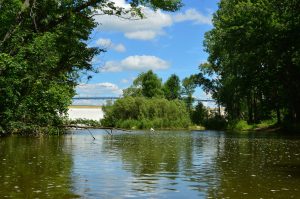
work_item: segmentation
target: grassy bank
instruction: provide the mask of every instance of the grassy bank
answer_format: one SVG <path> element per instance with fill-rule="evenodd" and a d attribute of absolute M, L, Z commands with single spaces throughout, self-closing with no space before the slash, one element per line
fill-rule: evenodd
<path fill-rule="evenodd" d="M 275 127 L 276 123 L 276 120 L 266 120 L 259 122 L 261 123 L 253 124 L 248 124 L 247 121 L 243 120 L 239 120 L 241 121 L 233 122 L 229 123 L 228 126 L 228 130 L 248 131 L 252 131 L 265 129 L 273 127 Z"/>

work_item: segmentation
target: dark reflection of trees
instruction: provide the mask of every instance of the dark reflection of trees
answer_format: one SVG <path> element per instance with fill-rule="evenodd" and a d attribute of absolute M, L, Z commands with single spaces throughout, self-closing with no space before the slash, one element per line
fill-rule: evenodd
<path fill-rule="evenodd" d="M 107 137 L 103 143 L 103 152 L 108 153 L 116 153 L 122 160 L 124 169 L 131 172 L 135 178 L 133 180 L 135 187 L 131 188 L 134 190 L 150 192 L 149 190 L 154 191 L 158 189 L 178 190 L 188 197 L 192 195 L 201 197 L 205 196 L 209 186 L 216 186 L 218 176 L 214 169 L 214 157 L 217 150 L 218 140 L 214 137 L 208 137 L 205 133 L 197 132 L 193 133 L 175 132 L 161 132 L 157 134 L 148 133 L 121 135 L 114 135 L 113 138 Z M 148 183 L 151 184 L 150 189 L 146 189 Z M 168 180 L 159 181 L 164 178 Z M 181 192 L 185 189 L 185 193 Z M 137 186 L 141 189 L 136 189 Z M 159 187 L 155 186 L 159 184 Z M 165 184 L 160 183 L 165 182 Z"/>
<path fill-rule="evenodd" d="M 149 135 L 141 134 L 115 135 L 112 142 L 109 137 L 104 143 L 104 150 L 109 151 L 114 149 L 119 152 L 123 162 L 124 169 L 132 172 L 135 176 L 139 177 L 151 174 L 159 173 L 172 174 L 170 175 L 166 175 L 166 178 L 175 179 L 180 169 L 189 168 L 192 164 L 192 137 L 187 133 L 171 132 L 169 133 L 160 133 L 159 135 L 155 135 L 155 133 L 149 133 Z"/>
<path fill-rule="evenodd" d="M 72 160 L 70 155 L 63 151 L 64 142 L 64 138 L 52 137 L 54 138 L 31 138 L 9 137 L 0 140 L 0 163 L 1 167 L 0 172 L 0 198 L 4 198 L 6 196 L 13 198 L 72 198 L 76 197 L 71 191 L 71 181 L 70 176 L 72 164 Z"/>
<path fill-rule="evenodd" d="M 291 175 L 291 174 L 284 169 L 289 168 L 289 171 L 295 171 L 295 164 L 299 169 L 300 161 L 300 157 L 296 154 L 300 154 L 299 142 L 291 142 L 291 140 L 287 140 L 259 138 L 247 138 L 246 136 L 243 138 L 230 138 L 228 137 L 220 140 L 217 155 L 215 159 L 216 165 L 216 171 L 219 177 L 219 182 L 216 187 L 211 187 L 207 194 L 212 198 L 273 198 L 300 198 L 300 189 L 299 191 L 300 178 L 295 176 L 296 172 Z M 283 169 L 281 165 L 289 165 Z"/>

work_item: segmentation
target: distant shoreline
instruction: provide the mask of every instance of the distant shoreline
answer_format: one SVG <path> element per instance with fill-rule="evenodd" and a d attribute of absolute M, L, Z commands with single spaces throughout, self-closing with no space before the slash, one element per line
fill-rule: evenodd
<path fill-rule="evenodd" d="M 98 105 L 72 105 L 67 108 L 71 109 L 69 108 L 76 108 L 74 109 L 79 108 L 77 109 L 84 108 L 92 108 L 97 109 L 98 108 L 102 108 L 102 106 Z"/>
<path fill-rule="evenodd" d="M 84 105 L 73 105 L 68 107 L 68 115 L 69 119 L 73 120 L 80 119 L 85 119 L 99 121 L 104 118 L 104 113 L 102 109 L 102 106 Z"/>

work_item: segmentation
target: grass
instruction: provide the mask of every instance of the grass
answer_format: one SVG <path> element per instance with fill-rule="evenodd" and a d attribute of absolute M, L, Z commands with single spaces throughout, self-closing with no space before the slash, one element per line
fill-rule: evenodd
<path fill-rule="evenodd" d="M 255 131 L 270 128 L 275 126 L 276 124 L 276 120 L 272 119 L 270 120 L 266 120 L 259 122 L 261 123 L 255 124 L 248 124 L 247 121 L 243 120 L 241 120 L 229 126 L 229 129 L 233 130 L 244 131 Z"/>
<path fill-rule="evenodd" d="M 203 130 L 207 129 L 203 126 L 195 125 L 191 125 L 193 126 L 189 126 L 188 129 L 189 130 L 196 130 L 194 131 L 199 130 Z"/>

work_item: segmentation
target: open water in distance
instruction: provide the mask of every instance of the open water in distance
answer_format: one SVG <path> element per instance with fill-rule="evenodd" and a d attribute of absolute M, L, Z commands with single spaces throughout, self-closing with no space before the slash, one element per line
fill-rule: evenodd
<path fill-rule="evenodd" d="M 140 131 L 127 133 L 115 131 L 112 137 L 102 130 L 91 130 L 97 140 L 93 140 L 87 131 L 81 130 L 64 136 L 56 137 L 27 138 L 14 136 L 0 139 L 0 198 L 113 198 L 243 198 L 256 199 L 263 198 L 300 198 L 300 136 L 284 136 L 272 133 L 235 134 L 213 131 L 203 131 L 185 132 L 179 131 L 157 132 L 152 133 Z"/>

